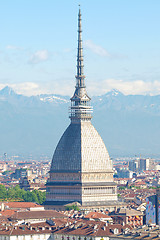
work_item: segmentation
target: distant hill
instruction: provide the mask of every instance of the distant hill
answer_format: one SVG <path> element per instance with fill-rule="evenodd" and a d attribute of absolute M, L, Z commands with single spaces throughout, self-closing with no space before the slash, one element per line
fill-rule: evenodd
<path fill-rule="evenodd" d="M 43 154 L 51 156 L 61 136 L 66 128 L 69 124 L 68 113 L 68 108 L 70 104 L 69 96 L 64 96 L 52 94 L 45 94 L 37 96 L 28 97 L 15 93 L 10 87 L 6 87 L 0 91 L 0 155 L 6 152 L 9 154 L 28 154 L 39 155 Z M 106 145 L 111 157 L 120 156 L 140 155 L 145 156 L 160 156 L 160 95 L 155 96 L 131 95 L 124 95 L 120 92 L 116 90 L 112 90 L 104 95 L 92 97 L 92 104 L 94 109 L 92 122 L 102 137 Z"/>

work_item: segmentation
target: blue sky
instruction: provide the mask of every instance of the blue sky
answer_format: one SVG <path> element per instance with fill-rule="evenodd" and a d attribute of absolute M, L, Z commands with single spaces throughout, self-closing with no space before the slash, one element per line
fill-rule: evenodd
<path fill-rule="evenodd" d="M 159 11 L 160 7 L 160 0 L 154 0 L 78 0 L 46 0 L 28 0 L 24 1 L 20 0 L 0 0 L 0 29 L 1 33 L 0 44 L 0 89 L 7 85 L 11 86 L 16 92 L 28 95 L 46 93 L 55 93 L 67 95 L 71 95 L 74 91 L 76 68 L 77 28 L 77 24 L 78 4 L 81 3 L 82 17 L 83 39 L 85 72 L 87 89 L 90 95 L 98 95 L 103 94 L 112 89 L 117 89 L 125 94 L 149 94 L 153 95 L 160 94 L 160 33 L 159 29 L 160 17 Z"/>

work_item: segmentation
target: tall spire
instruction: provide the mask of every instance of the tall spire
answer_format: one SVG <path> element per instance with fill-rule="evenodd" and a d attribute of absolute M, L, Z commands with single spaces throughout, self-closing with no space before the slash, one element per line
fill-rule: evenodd
<path fill-rule="evenodd" d="M 82 38 L 82 34 L 81 17 L 81 13 L 80 4 L 79 6 L 78 23 L 78 41 L 77 58 L 77 73 L 76 77 L 77 81 L 77 87 L 85 87 L 84 79 L 85 77 L 83 71 L 84 67 L 83 62 L 83 55 Z"/>
<path fill-rule="evenodd" d="M 78 20 L 78 40 L 77 59 L 77 70 L 75 91 L 73 97 L 71 98 L 70 117 L 72 123 L 75 123 L 83 121 L 90 121 L 92 117 L 91 115 L 92 109 L 91 105 L 90 107 L 90 102 L 91 98 L 88 95 L 86 91 L 86 88 L 84 80 L 85 78 L 83 71 L 84 67 L 83 62 L 83 55 L 82 40 L 82 36 L 81 17 L 81 10 L 79 7 Z"/>

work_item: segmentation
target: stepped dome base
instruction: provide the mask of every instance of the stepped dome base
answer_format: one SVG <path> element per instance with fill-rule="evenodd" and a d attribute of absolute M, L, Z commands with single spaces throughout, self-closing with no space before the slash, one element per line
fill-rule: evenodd
<path fill-rule="evenodd" d="M 118 200 L 116 201 L 93 202 L 81 204 L 80 202 L 74 202 L 72 203 L 67 201 L 65 202 L 62 201 L 56 202 L 53 201 L 51 202 L 46 201 L 44 204 L 45 209 L 49 209 L 60 210 L 60 211 L 65 210 L 67 206 L 73 206 L 71 205 L 77 206 L 81 210 L 87 211 L 87 210 L 91 211 L 100 210 L 108 210 L 112 211 L 118 209 L 118 208 L 126 206 L 127 205 L 123 202 L 119 202 Z"/>

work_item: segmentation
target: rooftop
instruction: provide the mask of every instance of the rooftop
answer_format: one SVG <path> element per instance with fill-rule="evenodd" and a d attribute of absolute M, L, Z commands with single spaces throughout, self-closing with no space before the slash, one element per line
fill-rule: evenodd
<path fill-rule="evenodd" d="M 26 219 L 24 220 L 31 219 L 29 220 L 34 219 L 41 219 L 58 218 L 63 218 L 67 217 L 63 214 L 59 212 L 52 210 L 43 210 L 41 211 L 25 211 L 17 212 L 9 218 L 11 219 L 9 220 L 22 220 Z"/>

